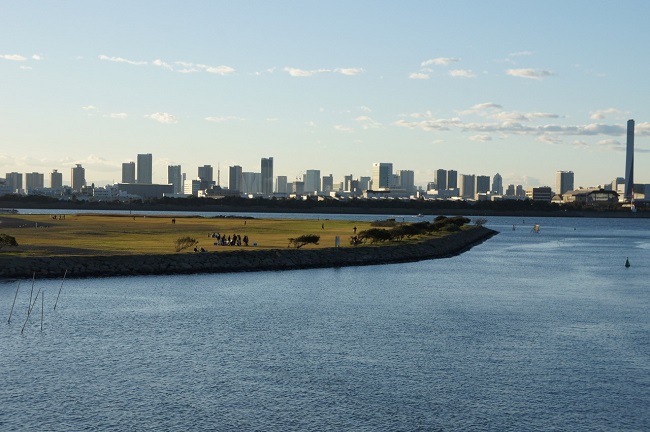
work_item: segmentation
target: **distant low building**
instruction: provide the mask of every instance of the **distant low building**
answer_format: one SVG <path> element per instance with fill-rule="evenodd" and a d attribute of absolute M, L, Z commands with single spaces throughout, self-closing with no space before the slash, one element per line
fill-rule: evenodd
<path fill-rule="evenodd" d="M 531 188 L 526 190 L 526 198 L 530 199 L 534 201 L 541 201 L 550 203 L 553 196 L 552 193 L 551 188 L 547 186 L 537 187 Z"/>
<path fill-rule="evenodd" d="M 562 195 L 562 203 L 577 203 L 590 206 L 609 205 L 618 203 L 619 198 L 619 194 L 614 191 L 602 189 L 580 189 L 576 190 L 568 191 Z"/>

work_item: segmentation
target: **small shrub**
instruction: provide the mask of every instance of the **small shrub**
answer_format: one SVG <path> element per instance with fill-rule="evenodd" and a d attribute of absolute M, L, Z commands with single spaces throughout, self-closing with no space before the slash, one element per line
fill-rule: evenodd
<path fill-rule="evenodd" d="M 18 247 L 18 244 L 16 240 L 15 237 L 5 234 L 0 234 L 0 249 L 1 249 L 6 246 Z"/>
<path fill-rule="evenodd" d="M 175 242 L 175 252 L 179 252 L 190 247 L 194 246 L 198 244 L 198 242 L 196 239 L 189 236 L 188 236 L 177 239 Z"/>
<path fill-rule="evenodd" d="M 371 222 L 370 226 L 375 227 L 392 227 L 396 226 L 396 222 L 395 219 L 386 219 L 388 220 L 379 221 L 379 220 Z"/>
<path fill-rule="evenodd" d="M 289 246 L 293 245 L 297 248 L 300 248 L 305 245 L 310 244 L 314 244 L 318 245 L 320 239 L 320 235 L 308 234 L 307 235 L 303 235 L 296 238 L 289 238 Z"/>
<path fill-rule="evenodd" d="M 392 235 L 388 230 L 377 228 L 371 228 L 371 229 L 363 231 L 358 235 L 362 238 L 370 240 L 371 243 L 387 241 L 392 239 Z"/>

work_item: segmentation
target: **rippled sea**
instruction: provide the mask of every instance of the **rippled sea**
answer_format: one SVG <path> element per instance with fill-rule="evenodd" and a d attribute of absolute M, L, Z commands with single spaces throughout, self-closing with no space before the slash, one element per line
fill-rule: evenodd
<path fill-rule="evenodd" d="M 40 293 L 26 321 L 32 281 L 22 279 L 10 323 L 6 323 L 16 293 L 17 281 L 0 281 L 0 431 L 141 431 L 145 430 L 366 431 L 650 431 L 650 219 L 529 219 L 494 217 L 487 224 L 502 233 L 458 257 L 407 264 L 276 272 L 66 280 L 35 280 L 33 294 L 45 292 L 42 308 Z M 539 235 L 531 231 L 533 223 L 541 224 Z M 60 289 L 57 309 L 52 310 Z M 632 267 L 623 267 L 627 257 Z"/>

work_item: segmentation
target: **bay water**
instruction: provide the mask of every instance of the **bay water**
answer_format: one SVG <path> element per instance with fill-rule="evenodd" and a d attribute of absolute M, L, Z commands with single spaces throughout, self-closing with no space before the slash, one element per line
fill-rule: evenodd
<path fill-rule="evenodd" d="M 501 233 L 457 257 L 406 264 L 274 272 L 210 274 L 58 280 L 35 280 L 32 296 L 45 292 L 41 317 L 41 294 L 27 319 L 32 279 L 21 280 L 10 324 L 8 320 L 18 281 L 0 281 L 0 431 L 244 430 L 451 431 L 650 431 L 650 219 L 535 218 L 489 217 L 486 225 Z"/>

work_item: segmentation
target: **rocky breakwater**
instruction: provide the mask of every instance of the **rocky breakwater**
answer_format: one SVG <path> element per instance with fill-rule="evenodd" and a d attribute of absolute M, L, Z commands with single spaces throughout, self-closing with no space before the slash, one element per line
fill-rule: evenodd
<path fill-rule="evenodd" d="M 281 270 L 370 265 L 410 262 L 454 256 L 490 238 L 498 232 L 484 227 L 473 227 L 444 237 L 424 240 L 414 243 L 390 245 L 316 249 L 289 249 L 257 250 L 253 248 L 233 251 L 195 253 L 181 253 L 161 255 L 72 256 L 16 258 L 0 256 L 0 279 L 31 278 L 34 272 L 37 278 L 61 278 L 67 269 L 67 277 L 107 277 L 112 276 L 211 273 Z"/>

